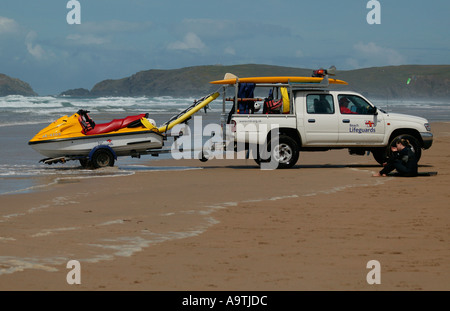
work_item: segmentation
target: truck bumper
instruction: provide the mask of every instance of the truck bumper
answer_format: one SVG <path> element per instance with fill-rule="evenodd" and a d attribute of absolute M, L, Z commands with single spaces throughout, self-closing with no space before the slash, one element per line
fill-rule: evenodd
<path fill-rule="evenodd" d="M 422 132 L 420 133 L 423 143 L 423 148 L 425 149 L 429 149 L 431 147 L 433 140 L 433 134 L 429 132 Z"/>

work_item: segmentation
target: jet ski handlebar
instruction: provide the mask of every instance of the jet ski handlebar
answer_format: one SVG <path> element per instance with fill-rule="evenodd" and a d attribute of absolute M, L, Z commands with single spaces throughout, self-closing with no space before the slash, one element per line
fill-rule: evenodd
<path fill-rule="evenodd" d="M 79 110 L 78 110 L 77 114 L 82 115 L 84 115 L 90 113 L 90 111 L 81 109 Z"/>

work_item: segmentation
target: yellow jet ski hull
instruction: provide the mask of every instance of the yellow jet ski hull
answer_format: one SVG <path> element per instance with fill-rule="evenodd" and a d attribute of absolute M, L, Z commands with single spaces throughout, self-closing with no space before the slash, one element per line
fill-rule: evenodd
<path fill-rule="evenodd" d="M 163 147 L 163 135 L 146 120 L 146 125 L 131 128 L 125 127 L 111 132 L 92 135 L 87 135 L 83 133 L 83 128 L 79 120 L 80 115 L 76 113 L 71 116 L 64 116 L 58 119 L 40 131 L 29 141 L 29 145 L 35 150 L 45 156 L 52 158 L 68 156 L 85 156 L 89 154 L 94 147 L 101 146 L 108 146 L 115 152 L 117 156 L 130 155 L 134 153 L 142 152 L 148 149 Z"/>

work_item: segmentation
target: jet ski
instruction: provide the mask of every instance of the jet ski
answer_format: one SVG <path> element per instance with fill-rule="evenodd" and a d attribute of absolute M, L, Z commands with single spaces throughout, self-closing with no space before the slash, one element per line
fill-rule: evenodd
<path fill-rule="evenodd" d="M 158 128 L 153 120 L 149 118 L 149 114 L 142 114 L 131 116 L 121 119 L 115 119 L 108 123 L 96 124 L 89 115 L 89 111 L 81 109 L 71 116 L 64 116 L 58 119 L 37 133 L 28 143 L 34 150 L 47 157 L 40 161 L 46 164 L 61 163 L 71 160 L 79 160 L 83 167 L 99 168 L 113 165 L 118 156 L 127 156 L 138 157 L 142 154 L 152 153 L 156 149 L 161 149 L 167 136 L 165 132 L 173 128 L 176 124 L 183 123 L 190 119 L 191 115 L 204 108 L 212 101 L 218 97 L 219 93 L 214 93 L 199 100 Z"/>
<path fill-rule="evenodd" d="M 108 123 L 96 124 L 93 119 L 89 116 L 89 111 L 85 110 L 80 110 L 71 116 L 64 116 L 58 119 L 40 131 L 27 143 L 35 150 L 48 158 L 40 161 L 49 164 L 59 162 L 64 162 L 68 160 L 79 159 L 81 164 L 85 166 L 89 158 L 95 168 L 114 165 L 114 160 L 119 156 L 136 155 L 149 149 L 160 148 L 163 146 L 164 135 L 158 131 L 153 120 L 148 118 L 148 114 L 141 114 L 120 119 L 115 119 Z"/>

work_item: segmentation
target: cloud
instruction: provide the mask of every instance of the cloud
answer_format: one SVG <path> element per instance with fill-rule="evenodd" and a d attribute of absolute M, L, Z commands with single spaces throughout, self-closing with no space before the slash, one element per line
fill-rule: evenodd
<path fill-rule="evenodd" d="M 12 19 L 5 17 L 0 16 L 0 34 L 5 34 L 16 33 L 18 30 L 19 32 L 19 26 L 17 22 Z"/>
<path fill-rule="evenodd" d="M 152 26 L 152 22 L 132 22 L 117 20 L 108 20 L 110 21 L 94 22 L 83 22 L 81 25 L 77 26 L 80 31 L 85 33 L 96 34 L 106 34 L 121 33 L 132 32 L 134 33 L 138 31 L 144 31 L 148 30 L 148 28 Z"/>
<path fill-rule="evenodd" d="M 43 48 L 38 44 L 34 44 L 34 42 L 37 37 L 37 33 L 35 31 L 31 31 L 26 35 L 25 40 L 25 44 L 29 53 L 30 54 L 35 58 L 39 60 L 46 58 L 46 54 Z"/>
<path fill-rule="evenodd" d="M 205 18 L 203 19 L 185 19 L 179 24 L 174 27 L 177 32 L 192 32 L 197 34 L 203 38 L 210 39 L 230 39 L 234 40 L 239 39 L 248 39 L 249 37 L 260 36 L 267 37 L 278 36 L 276 37 L 285 36 L 293 36 L 292 29 L 276 24 L 271 23 L 266 20 L 259 21 L 239 20 L 236 21 L 232 20 L 209 19 Z"/>
<path fill-rule="evenodd" d="M 379 46 L 373 42 L 366 43 L 358 42 L 353 46 L 354 54 L 352 58 L 347 59 L 347 64 L 352 67 L 371 66 L 401 65 L 407 62 L 406 58 L 395 50 L 393 49 Z"/>
<path fill-rule="evenodd" d="M 45 60 L 50 58 L 55 55 L 51 52 L 44 49 L 41 44 L 36 43 L 38 35 L 36 31 L 32 30 L 28 30 L 20 25 L 14 20 L 9 18 L 0 16 L 0 35 L 10 35 L 7 39 L 8 44 L 2 44 L 2 48 L 6 46 L 10 55 L 13 55 L 13 59 L 17 61 L 21 59 L 25 55 L 29 55 L 35 60 Z M 24 49 L 25 44 L 26 53 Z"/>
<path fill-rule="evenodd" d="M 200 51 L 206 48 L 206 46 L 202 41 L 195 33 L 191 32 L 190 32 L 185 35 L 183 41 L 176 41 L 168 45 L 168 49 L 171 50 L 175 50 L 194 51 Z"/>
<path fill-rule="evenodd" d="M 232 55 L 236 55 L 236 52 L 234 48 L 230 47 L 226 47 L 224 51 L 225 54 Z"/>
<path fill-rule="evenodd" d="M 295 56 L 300 58 L 305 56 L 302 50 L 296 50 L 295 52 Z"/>
<path fill-rule="evenodd" d="M 110 42 L 110 39 L 103 37 L 97 36 L 90 34 L 82 34 L 84 35 L 76 34 L 71 34 L 66 37 L 67 40 L 71 43 L 78 45 L 102 45 Z"/>
<path fill-rule="evenodd" d="M 66 36 L 66 39 L 70 44 L 90 46 L 100 46 L 109 43 L 114 39 L 116 35 L 123 34 L 135 34 L 140 31 L 146 31 L 153 24 L 150 22 L 132 22 L 117 20 L 108 20 L 110 21 L 94 22 L 84 22 L 76 27 L 78 33 L 74 34 L 70 34 Z"/>
<path fill-rule="evenodd" d="M 175 26 L 175 31 L 185 33 L 186 31 L 195 33 L 207 38 L 214 38 L 218 36 L 222 37 L 235 33 L 238 29 L 238 25 L 232 21 L 228 20 L 198 19 L 184 19 L 181 23 Z"/>

